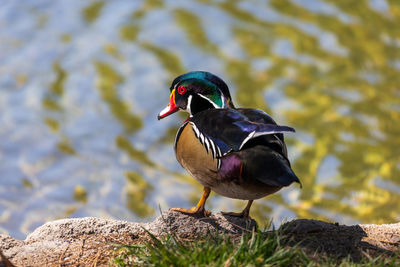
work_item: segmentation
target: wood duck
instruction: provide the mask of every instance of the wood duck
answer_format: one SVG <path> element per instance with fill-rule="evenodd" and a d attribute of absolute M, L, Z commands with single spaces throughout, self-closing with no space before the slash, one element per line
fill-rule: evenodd
<path fill-rule="evenodd" d="M 195 71 L 181 75 L 174 79 L 170 88 L 170 104 L 157 115 L 159 120 L 168 116 L 179 110 L 187 111 L 189 115 L 177 132 L 174 147 L 177 160 L 190 174 L 204 186 L 203 194 L 196 207 L 190 209 L 178 208 L 171 209 L 185 213 L 207 216 L 211 213 L 205 209 L 205 203 L 211 190 L 223 196 L 236 199 L 248 200 L 248 204 L 241 213 L 224 213 L 236 216 L 249 217 L 250 208 L 254 200 L 276 192 L 285 186 L 289 186 L 293 182 L 301 183 L 291 168 L 283 135 L 284 132 L 296 132 L 293 128 L 286 126 L 280 126 L 267 114 L 260 109 L 240 108 L 235 108 L 228 87 L 224 81 L 215 75 L 205 71 Z"/>

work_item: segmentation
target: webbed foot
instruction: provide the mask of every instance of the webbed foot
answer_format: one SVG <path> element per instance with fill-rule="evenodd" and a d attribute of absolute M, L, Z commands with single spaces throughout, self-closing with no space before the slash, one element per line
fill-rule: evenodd
<path fill-rule="evenodd" d="M 197 205 L 197 206 L 190 209 L 180 208 L 171 208 L 170 210 L 181 212 L 187 214 L 196 215 L 200 216 L 207 217 L 211 215 L 211 212 L 205 209 L 205 203 L 211 191 L 212 190 L 208 187 L 204 187 L 202 196 Z"/>
<path fill-rule="evenodd" d="M 248 211 L 247 213 L 244 211 L 241 212 L 220 212 L 224 215 L 227 215 L 232 216 L 244 218 L 250 218 Z"/>
<path fill-rule="evenodd" d="M 211 215 L 211 213 L 210 211 L 203 208 L 203 209 L 197 207 L 193 207 L 189 209 L 181 208 L 171 208 L 170 210 L 181 212 L 187 214 L 200 216 L 207 217 Z"/>
<path fill-rule="evenodd" d="M 251 205 L 252 205 L 253 201 L 254 200 L 249 200 L 247 205 L 243 211 L 239 213 L 235 212 L 220 212 L 224 215 L 227 215 L 232 216 L 246 218 L 250 218 L 249 214 Z"/>

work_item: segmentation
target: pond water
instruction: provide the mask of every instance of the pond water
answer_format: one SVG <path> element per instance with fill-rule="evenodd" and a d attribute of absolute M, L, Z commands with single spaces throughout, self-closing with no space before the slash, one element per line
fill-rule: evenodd
<path fill-rule="evenodd" d="M 3 0 L 0 5 L 0 230 L 20 239 L 46 221 L 68 217 L 96 216 L 135 221 L 146 221 L 158 216 L 159 210 L 174 207 L 189 207 L 198 201 L 202 187 L 183 170 L 175 160 L 173 142 L 176 131 L 185 117 L 182 113 L 157 122 L 157 114 L 168 103 L 170 83 L 175 76 L 190 70 L 207 70 L 221 77 L 229 84 L 236 106 L 260 108 L 272 115 L 280 124 L 293 126 L 298 133 L 287 135 L 288 149 L 293 168 L 303 183 L 303 190 L 295 185 L 254 203 L 251 214 L 263 225 L 272 220 L 276 227 L 283 221 L 295 218 L 313 218 L 349 223 L 388 223 L 400 220 L 400 7 L 397 0 L 350 1 L 346 0 L 283 0 L 257 1 L 207 0 L 191 1 L 183 0 L 115 1 L 43 0 L 17 1 Z M 223 210 L 240 211 L 247 203 L 212 195 L 206 205 L 214 211 Z"/>

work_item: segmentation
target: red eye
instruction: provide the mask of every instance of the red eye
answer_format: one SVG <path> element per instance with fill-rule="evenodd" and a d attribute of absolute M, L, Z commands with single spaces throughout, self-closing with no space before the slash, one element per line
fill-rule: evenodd
<path fill-rule="evenodd" d="M 184 86 L 180 85 L 181 86 L 178 86 L 177 90 L 180 95 L 181 95 L 185 94 L 187 90 Z"/>

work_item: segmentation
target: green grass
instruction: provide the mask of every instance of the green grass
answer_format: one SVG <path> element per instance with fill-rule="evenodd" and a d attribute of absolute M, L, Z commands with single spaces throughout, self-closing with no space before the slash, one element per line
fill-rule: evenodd
<path fill-rule="evenodd" d="M 298 246 L 291 247 L 283 245 L 281 235 L 278 231 L 266 232 L 257 231 L 250 234 L 244 235 L 238 243 L 232 242 L 229 237 L 222 235 L 214 235 L 210 234 L 207 238 L 195 241 L 181 240 L 170 233 L 161 239 L 149 234 L 151 241 L 143 245 L 124 245 L 119 247 L 119 254 L 114 260 L 113 265 L 120 266 L 233 266 L 339 266 L 343 267 L 352 266 L 397 266 L 400 262 L 394 258 L 387 258 L 381 257 L 373 259 L 366 256 L 361 262 L 357 263 L 352 262 L 349 258 L 339 260 L 325 256 L 311 257 L 300 250 Z"/>

